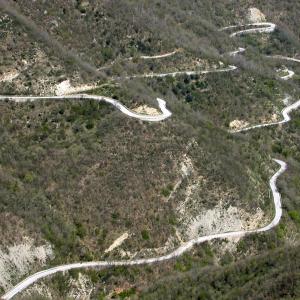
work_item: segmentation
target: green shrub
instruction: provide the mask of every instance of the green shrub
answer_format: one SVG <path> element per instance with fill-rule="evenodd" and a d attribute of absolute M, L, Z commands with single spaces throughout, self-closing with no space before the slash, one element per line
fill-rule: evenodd
<path fill-rule="evenodd" d="M 33 173 L 31 172 L 27 172 L 24 176 L 24 182 L 27 183 L 32 183 L 34 181 L 35 177 Z"/>
<path fill-rule="evenodd" d="M 275 153 L 282 153 L 282 147 L 280 143 L 277 142 L 273 144 L 272 147 L 272 151 Z"/>
<path fill-rule="evenodd" d="M 165 197 L 169 197 L 173 189 L 173 186 L 170 184 L 169 183 L 166 187 L 162 188 L 161 192 L 161 196 L 162 195 Z"/>
<path fill-rule="evenodd" d="M 175 264 L 174 268 L 176 268 L 174 269 L 180 272 L 186 272 L 190 270 L 192 266 L 191 262 L 187 261 L 187 262 L 180 261 L 180 263 L 178 260 Z"/>
<path fill-rule="evenodd" d="M 94 128 L 94 124 L 93 121 L 88 121 L 86 124 L 86 129 L 90 130 L 90 129 Z"/>
<path fill-rule="evenodd" d="M 150 238 L 149 234 L 147 230 L 142 230 L 141 233 L 143 239 L 145 240 L 149 240 Z"/>
<path fill-rule="evenodd" d="M 117 295 L 122 299 L 125 299 L 135 294 L 136 291 L 135 288 L 130 288 L 130 289 L 122 291 L 122 292 Z"/>
<path fill-rule="evenodd" d="M 300 226 L 300 215 L 298 211 L 294 210 L 290 211 L 289 210 L 288 214 L 292 220 L 299 224 Z"/>
<path fill-rule="evenodd" d="M 76 223 L 76 235 L 80 237 L 81 238 L 83 238 L 86 234 L 86 230 L 83 224 L 81 223 Z"/>
<path fill-rule="evenodd" d="M 280 225 L 276 227 L 276 233 L 278 238 L 280 239 L 284 238 L 286 232 L 286 228 L 284 224 L 280 223 L 282 224 L 278 224 Z"/>

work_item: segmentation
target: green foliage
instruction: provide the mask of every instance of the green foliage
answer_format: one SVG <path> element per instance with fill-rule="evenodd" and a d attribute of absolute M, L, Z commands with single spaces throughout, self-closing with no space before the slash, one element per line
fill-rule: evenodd
<path fill-rule="evenodd" d="M 141 231 L 141 235 L 144 240 L 149 240 L 150 238 L 149 232 L 145 229 Z"/>
<path fill-rule="evenodd" d="M 163 187 L 161 191 L 161 195 L 165 197 L 169 197 L 173 189 L 173 185 L 169 184 L 167 186 Z"/>
<path fill-rule="evenodd" d="M 277 142 L 276 142 L 274 143 L 273 143 L 272 147 L 272 151 L 275 153 L 282 153 L 282 148 L 281 143 Z"/>
<path fill-rule="evenodd" d="M 58 217 L 53 217 L 52 223 L 47 223 L 43 225 L 42 230 L 43 233 L 46 239 L 52 243 L 54 246 L 56 252 L 61 254 L 60 255 L 59 257 L 60 259 L 74 250 L 76 246 L 76 237 L 74 228 L 65 223 L 63 220 L 56 218 Z"/>
<path fill-rule="evenodd" d="M 69 275 L 74 279 L 77 280 L 79 277 L 79 273 L 81 272 L 77 269 L 72 269 L 68 271 Z"/>
<path fill-rule="evenodd" d="M 24 182 L 29 184 L 33 182 L 35 178 L 35 175 L 31 172 L 27 172 L 24 176 Z"/>
<path fill-rule="evenodd" d="M 217 187 L 220 192 L 235 191 L 229 202 L 249 209 L 266 204 L 271 150 L 279 156 L 289 157 L 289 166 L 299 163 L 298 132 L 300 125 L 299 117 L 282 130 L 274 129 L 230 137 L 222 128 L 235 119 L 246 120 L 252 125 L 261 119 L 269 120 L 275 106 L 281 109 L 280 97 L 286 92 L 297 93 L 295 88 L 269 77 L 268 72 L 259 72 L 262 65 L 253 47 L 264 53 L 295 53 L 297 49 L 288 35 L 278 30 L 268 39 L 247 34 L 238 41 L 249 46 L 245 58 L 236 59 L 240 71 L 229 74 L 210 74 L 203 76 L 181 76 L 162 79 L 135 80 L 130 83 L 119 80 L 120 86 L 109 84 L 100 86 L 91 93 L 112 97 L 131 107 L 144 102 L 153 105 L 154 96 L 165 97 L 174 117 L 160 124 L 141 123 L 126 117 L 107 104 L 90 101 L 71 101 L 60 103 L 3 104 L 1 128 L 0 210 L 22 220 L 29 231 L 37 234 L 37 240 L 47 239 L 53 244 L 56 256 L 54 263 L 79 260 L 101 259 L 108 242 L 108 233 L 129 230 L 134 233 L 129 245 L 130 251 L 138 249 L 140 236 L 147 242 L 150 238 L 154 245 L 161 245 L 172 234 L 177 223 L 175 205 L 179 199 L 164 204 L 160 196 L 169 197 L 173 189 L 173 185 L 161 186 L 168 182 L 176 182 L 178 174 L 174 172 L 190 140 L 196 140 L 198 145 L 188 153 L 193 163 L 195 174 L 203 176 L 210 184 L 209 189 Z M 116 79 L 119 75 L 161 71 L 172 71 L 195 67 L 195 58 L 213 56 L 209 64 L 217 63 L 215 55 L 232 50 L 233 42 L 216 28 L 232 22 L 249 4 L 241 2 L 238 13 L 234 2 L 190 1 L 163 1 L 152 3 L 148 1 L 97 1 L 92 5 L 79 0 L 68 6 L 49 1 L 25 1 L 21 9 L 34 20 L 43 20 L 45 10 L 51 18 L 60 17 L 58 28 L 45 28 L 73 49 L 80 49 L 80 55 L 97 64 L 97 68 L 106 62 L 117 58 L 117 64 L 103 71 Z M 295 261 L 294 270 L 288 274 L 283 255 L 274 250 L 289 232 L 289 225 L 283 223 L 273 231 L 274 239 L 252 238 L 257 244 L 259 254 L 269 251 L 264 257 L 242 259 L 243 254 L 251 252 L 252 248 L 242 239 L 238 245 L 238 263 L 229 255 L 222 260 L 223 267 L 212 265 L 213 251 L 206 245 L 200 248 L 201 260 L 195 261 L 194 253 L 175 261 L 176 276 L 162 284 L 153 298 L 192 299 L 272 299 L 297 296 L 298 268 L 299 258 L 291 248 L 287 250 Z M 4 70 L 9 66 L 8 55 L 31 61 L 33 49 L 22 31 L 14 33 L 17 39 L 9 37 L 7 49 L 2 35 L 3 54 L 0 60 Z M 299 183 L 295 174 L 279 179 L 290 219 L 299 224 L 298 196 Z M 52 67 L 64 63 L 67 68 L 41 67 L 51 83 L 70 75 L 68 70 L 78 64 L 72 57 L 59 62 L 47 52 Z M 34 66 L 22 71 L 25 88 L 17 86 L 32 95 L 37 92 L 39 69 Z M 183 46 L 185 53 L 168 59 L 145 62 L 138 55 L 161 53 Z M 221 199 L 201 185 L 198 202 L 204 207 L 213 207 Z M 111 271 L 113 283 L 139 279 L 126 268 L 117 268 Z M 288 14 L 282 13 L 281 22 L 299 33 L 294 10 L 289 10 Z M 271 18 L 278 15 L 274 1 L 264 1 L 261 5 Z M 104 285 L 108 282 L 106 275 L 95 271 L 90 274 L 93 283 Z M 15 94 L 16 90 L 13 83 L 2 83 L 3 93 Z M 62 292 L 68 287 L 60 276 L 53 287 Z M 152 281 L 160 271 L 148 267 L 147 271 Z M 131 288 L 123 293 L 124 298 L 135 295 Z M 292 5 L 283 1 L 280 8 Z M 131 61 L 125 59 L 132 55 L 136 57 Z M 96 163 L 100 163 L 100 168 L 92 169 Z M 177 194 L 181 196 L 184 188 L 180 188 Z M 101 292 L 98 296 L 100 300 L 106 294 Z M 26 124 L 25 115 L 31 123 Z M 75 279 L 78 274 L 70 272 Z M 91 80 L 83 75 L 82 80 Z M 206 270 L 201 267 L 211 264 Z M 277 138 L 275 143 L 269 136 Z"/>
<path fill-rule="evenodd" d="M 295 118 L 295 120 L 294 118 L 292 122 L 295 124 L 296 128 L 298 128 L 299 130 L 300 126 L 300 118 Z"/>
<path fill-rule="evenodd" d="M 229 251 L 225 251 L 227 252 L 222 256 L 221 261 L 221 265 L 226 265 L 232 263 L 234 259 L 233 260 L 233 256 Z"/>
<path fill-rule="evenodd" d="M 132 296 L 136 293 L 136 289 L 134 288 L 130 288 L 130 289 L 122 291 L 122 292 L 118 294 L 118 297 L 121 299 L 125 299 L 130 297 L 131 296 Z"/>
<path fill-rule="evenodd" d="M 110 48 L 103 48 L 101 52 L 102 55 L 104 60 L 106 61 L 112 59 L 113 57 L 113 50 Z"/>
<path fill-rule="evenodd" d="M 178 225 L 178 222 L 176 216 L 170 216 L 169 219 L 169 224 L 173 225 L 174 226 Z"/>
<path fill-rule="evenodd" d="M 20 189 L 19 190 L 19 185 L 17 181 L 11 181 L 13 182 L 9 182 L 8 185 L 8 190 L 15 193 L 19 191 Z"/>
<path fill-rule="evenodd" d="M 105 300 L 106 299 L 106 295 L 104 291 L 100 291 L 99 293 L 98 291 L 97 300 Z"/>
<path fill-rule="evenodd" d="M 255 256 L 239 259 L 235 262 L 224 266 L 210 266 L 206 268 L 191 267 L 189 271 L 180 272 L 175 276 L 168 273 L 164 278 L 159 280 L 140 292 L 139 299 L 200 299 L 224 299 L 228 300 L 249 299 L 296 299 L 300 297 L 299 282 L 300 257 L 299 245 L 295 248 L 291 247 L 277 248 L 276 250 L 264 251 Z"/>
<path fill-rule="evenodd" d="M 277 236 L 279 239 L 283 239 L 286 233 L 286 229 L 287 230 L 285 225 L 281 223 L 276 227 L 276 232 Z"/>
<path fill-rule="evenodd" d="M 237 251 L 240 252 L 245 252 L 247 247 L 247 246 L 244 240 L 243 239 L 239 241 L 237 247 Z"/>
<path fill-rule="evenodd" d="M 60 295 L 66 295 L 66 294 L 68 290 L 68 278 L 61 273 L 57 273 L 57 275 L 52 279 L 52 283 L 56 289 L 57 290 L 59 291 Z"/>
<path fill-rule="evenodd" d="M 298 224 L 299 226 L 300 224 L 300 213 L 296 210 L 292 210 L 288 212 L 288 214 L 292 220 Z"/>
<path fill-rule="evenodd" d="M 111 215 L 112 219 L 115 220 L 119 219 L 120 216 L 118 212 L 113 212 Z"/>
<path fill-rule="evenodd" d="M 174 269 L 177 271 L 181 272 L 185 272 L 191 269 L 192 265 L 191 262 L 187 261 L 179 261 L 175 263 Z"/>
<path fill-rule="evenodd" d="M 94 125 L 93 120 L 92 122 L 91 120 L 87 122 L 86 125 L 86 129 L 90 130 L 90 129 L 94 128 Z"/>
<path fill-rule="evenodd" d="M 79 238 L 84 238 L 84 236 L 85 236 L 87 232 L 86 229 L 82 223 L 77 222 L 76 224 L 75 222 L 76 228 L 76 232 L 77 236 L 81 237 Z"/>

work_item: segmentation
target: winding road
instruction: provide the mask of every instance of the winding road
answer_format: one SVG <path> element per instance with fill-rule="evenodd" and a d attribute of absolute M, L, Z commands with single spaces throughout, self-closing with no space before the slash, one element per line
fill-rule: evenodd
<path fill-rule="evenodd" d="M 284 60 L 291 61 L 295 62 L 300 63 L 300 59 L 289 57 L 278 55 L 274 55 L 272 56 L 266 56 L 267 58 L 278 59 Z"/>
<path fill-rule="evenodd" d="M 287 72 L 287 75 L 285 75 L 281 77 L 280 78 L 284 80 L 286 80 L 290 79 L 295 75 L 294 71 L 287 69 L 283 70 Z"/>
<path fill-rule="evenodd" d="M 278 224 L 282 215 L 281 196 L 277 189 L 276 183 L 279 176 L 288 168 L 284 161 L 273 159 L 280 167 L 278 171 L 272 176 L 269 182 L 273 197 L 275 208 L 275 215 L 272 221 L 264 227 L 258 229 L 246 231 L 236 231 L 220 233 L 195 238 L 186 242 L 172 252 L 166 255 L 150 258 L 130 260 L 110 261 L 97 261 L 67 264 L 58 266 L 38 272 L 26 278 L 1 297 L 3 299 L 10 299 L 34 283 L 41 279 L 59 272 L 67 271 L 73 269 L 99 267 L 128 266 L 148 264 L 156 263 L 178 257 L 190 249 L 195 245 L 211 240 L 235 237 L 242 237 L 248 234 L 258 233 L 270 230 Z M 166 102 L 161 99 L 156 99 L 163 114 L 156 116 L 152 116 L 140 114 L 134 112 L 123 105 L 119 101 L 106 97 L 83 94 L 75 94 L 77 95 L 36 97 L 32 96 L 0 96 L 0 100 L 5 100 L 18 102 L 33 101 L 45 99 L 61 100 L 70 99 L 77 99 L 79 100 L 86 99 L 98 101 L 104 101 L 114 106 L 128 116 L 139 119 L 143 121 L 158 122 L 166 119 L 171 116 L 171 112 L 166 107 Z M 235 32 L 230 35 L 232 37 L 244 34 L 253 33 L 269 33 L 275 30 L 275 24 L 271 23 L 254 23 L 246 26 L 254 26 L 258 28 L 247 29 Z M 282 124 L 290 121 L 289 113 L 300 106 L 300 100 L 282 110 L 283 120 L 278 122 L 257 125 L 242 129 L 241 131 L 246 131 L 256 128 Z M 135 77 L 157 77 L 174 76 L 182 74 L 192 75 L 201 73 L 195 71 L 189 72 L 179 72 L 160 74 L 155 74 L 139 75 Z M 228 68 L 220 70 L 208 71 L 199 71 L 203 74 L 215 72 L 222 72 L 234 70 L 236 66 L 229 66 Z M 246 50 L 239 50 L 231 53 L 231 55 L 235 55 Z M 222 29 L 225 30 L 239 26 L 230 26 Z"/>
<path fill-rule="evenodd" d="M 292 119 L 291 118 L 289 114 L 294 110 L 298 109 L 300 106 L 300 100 L 299 100 L 294 103 L 284 108 L 281 113 L 282 113 L 283 119 L 280 121 L 269 123 L 260 124 L 247 127 L 238 130 L 232 131 L 231 132 L 231 133 L 235 133 L 247 131 L 254 129 L 271 126 L 283 124 L 288 122 Z"/>
<path fill-rule="evenodd" d="M 66 99 L 75 100 L 73 99 L 80 100 L 92 100 L 100 102 L 103 101 L 112 105 L 126 115 L 130 117 L 149 122 L 157 122 L 162 121 L 171 116 L 172 114 L 166 107 L 166 102 L 158 97 L 157 99 L 158 103 L 161 110 L 162 114 L 158 115 L 149 115 L 137 113 L 129 109 L 118 101 L 114 99 L 108 97 L 92 95 L 84 94 L 72 94 L 74 95 L 50 96 L 0 96 L 0 101 L 13 101 L 18 103 L 23 102 L 29 101 L 31 102 L 39 100 L 68 100 Z"/>
<path fill-rule="evenodd" d="M 241 27 L 253 27 L 255 28 L 244 29 L 239 31 L 233 32 L 235 33 L 230 34 L 230 37 L 234 37 L 246 34 L 259 33 L 271 33 L 276 29 L 276 25 L 274 23 L 266 22 L 261 22 L 259 23 L 255 23 L 240 25 L 236 25 L 224 27 L 220 30 L 222 31 L 234 29 Z"/>
<path fill-rule="evenodd" d="M 241 47 L 239 47 L 238 50 L 233 51 L 228 53 L 229 56 L 235 56 L 242 53 L 246 51 L 246 49 Z"/>
<path fill-rule="evenodd" d="M 175 51 L 163 54 L 151 56 L 145 56 L 143 55 L 139 57 L 142 59 L 146 59 L 144 60 L 151 59 L 159 59 L 169 57 L 174 55 L 180 51 L 181 50 L 173 50 Z"/>
<path fill-rule="evenodd" d="M 156 59 L 166 58 L 174 55 L 181 51 L 178 49 L 171 52 L 166 53 L 152 56 L 148 56 L 144 55 L 138 57 L 138 55 L 136 58 L 147 60 Z M 116 60 L 111 62 L 110 61 L 109 65 L 103 66 L 98 69 L 98 70 L 102 70 L 107 69 L 114 65 L 116 62 Z M 130 57 L 123 60 L 127 61 L 131 61 L 136 57 Z"/>
<path fill-rule="evenodd" d="M 233 71 L 237 69 L 237 67 L 232 65 L 227 66 L 229 67 L 224 68 L 208 70 L 202 70 L 196 71 L 198 70 L 192 71 L 181 71 L 165 73 L 152 73 L 137 75 L 127 76 L 126 79 L 141 78 L 145 78 L 164 77 L 171 76 L 173 77 L 181 75 L 186 75 L 190 76 L 193 75 L 197 75 L 213 73 L 219 73 Z"/>
<path fill-rule="evenodd" d="M 242 237 L 248 234 L 262 232 L 270 230 L 278 224 L 282 215 L 281 196 L 276 187 L 276 182 L 278 178 L 287 168 L 286 162 L 279 160 L 273 160 L 280 165 L 280 169 L 273 175 L 269 182 L 269 183 L 273 196 L 275 208 L 275 215 L 272 221 L 266 226 L 255 230 L 243 231 L 234 231 L 204 236 L 193 239 L 185 243 L 172 252 L 166 255 L 157 257 L 143 259 L 112 261 L 97 261 L 77 263 L 62 265 L 42 271 L 36 273 L 28 277 L 17 285 L 10 291 L 3 295 L 1 299 L 10 299 L 37 281 L 55 273 L 67 271 L 73 269 L 85 268 L 100 267 L 123 266 L 130 266 L 147 264 L 151 264 L 168 260 L 179 256 L 189 250 L 195 245 L 216 239 L 221 239 L 235 237 Z"/>

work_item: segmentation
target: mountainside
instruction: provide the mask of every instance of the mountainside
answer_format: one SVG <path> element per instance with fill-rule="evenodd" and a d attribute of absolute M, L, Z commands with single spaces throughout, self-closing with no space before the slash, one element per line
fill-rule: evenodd
<path fill-rule="evenodd" d="M 293 299 L 299 298 L 300 167 L 299 136 L 300 40 L 299 18 L 300 4 L 296 1 L 176 1 L 106 1 L 92 0 L 16 1 L 0 0 L 0 135 L 1 139 L 0 156 L 0 289 L 4 299 Z M 86 268 L 72 263 L 99 263 Z M 58 266 L 57 273 L 53 276 L 50 268 Z"/>

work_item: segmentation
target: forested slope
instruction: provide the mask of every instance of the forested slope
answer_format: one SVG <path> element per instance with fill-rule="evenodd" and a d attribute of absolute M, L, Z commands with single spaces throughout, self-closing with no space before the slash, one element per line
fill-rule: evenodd
<path fill-rule="evenodd" d="M 268 233 L 237 240 L 211 242 L 200 245 L 179 259 L 153 266 L 74 271 L 47 279 L 16 297 L 27 300 L 34 296 L 58 299 L 74 298 L 75 289 L 82 297 L 89 292 L 91 299 L 109 298 L 182 299 L 295 299 L 299 296 L 299 265 L 298 248 L 300 216 L 299 195 L 299 112 L 293 112 L 291 122 L 283 126 L 255 130 L 245 134 L 229 132 L 239 126 L 247 126 L 280 120 L 285 98 L 291 103 L 299 99 L 300 63 L 266 57 L 276 55 L 299 58 L 299 1 L 171 1 L 26 1 L 0 1 L 1 16 L 0 53 L 0 95 L 54 95 L 68 81 L 72 86 L 91 85 L 87 93 L 113 97 L 131 109 L 158 114 L 156 96 L 164 99 L 173 116 L 160 123 L 149 123 L 127 117 L 107 104 L 81 100 L 54 101 L 50 100 L 21 103 L 0 101 L 0 169 L 1 251 L 9 256 L 3 254 L 0 287 L 5 291 L 28 275 L 47 267 L 79 261 L 125 259 L 156 256 L 169 252 L 194 236 L 227 231 L 261 227 L 270 221 L 275 210 L 267 182 L 277 168 L 271 158 L 279 158 L 288 162 L 288 170 L 279 180 L 284 212 L 280 226 Z M 229 31 L 219 31 L 223 26 L 248 24 L 250 7 L 259 8 L 266 20 L 277 24 L 275 32 L 230 38 Z M 135 75 L 197 70 L 199 74 L 135 79 Z M 21 263 L 15 265 L 12 258 L 16 245 L 23 250 Z M 286 68 L 292 69 L 296 75 L 287 82 L 279 78 Z M 106 251 L 125 232 L 127 237 L 122 244 L 111 251 Z M 167 53 L 178 51 L 166 58 L 145 59 L 141 57 Z M 234 57 L 227 54 L 239 47 L 246 47 L 245 53 Z M 48 247 L 45 256 L 32 255 L 40 245 Z M 228 72 L 215 72 L 234 64 L 238 69 Z M 30 247 L 29 255 L 24 249 Z"/>

